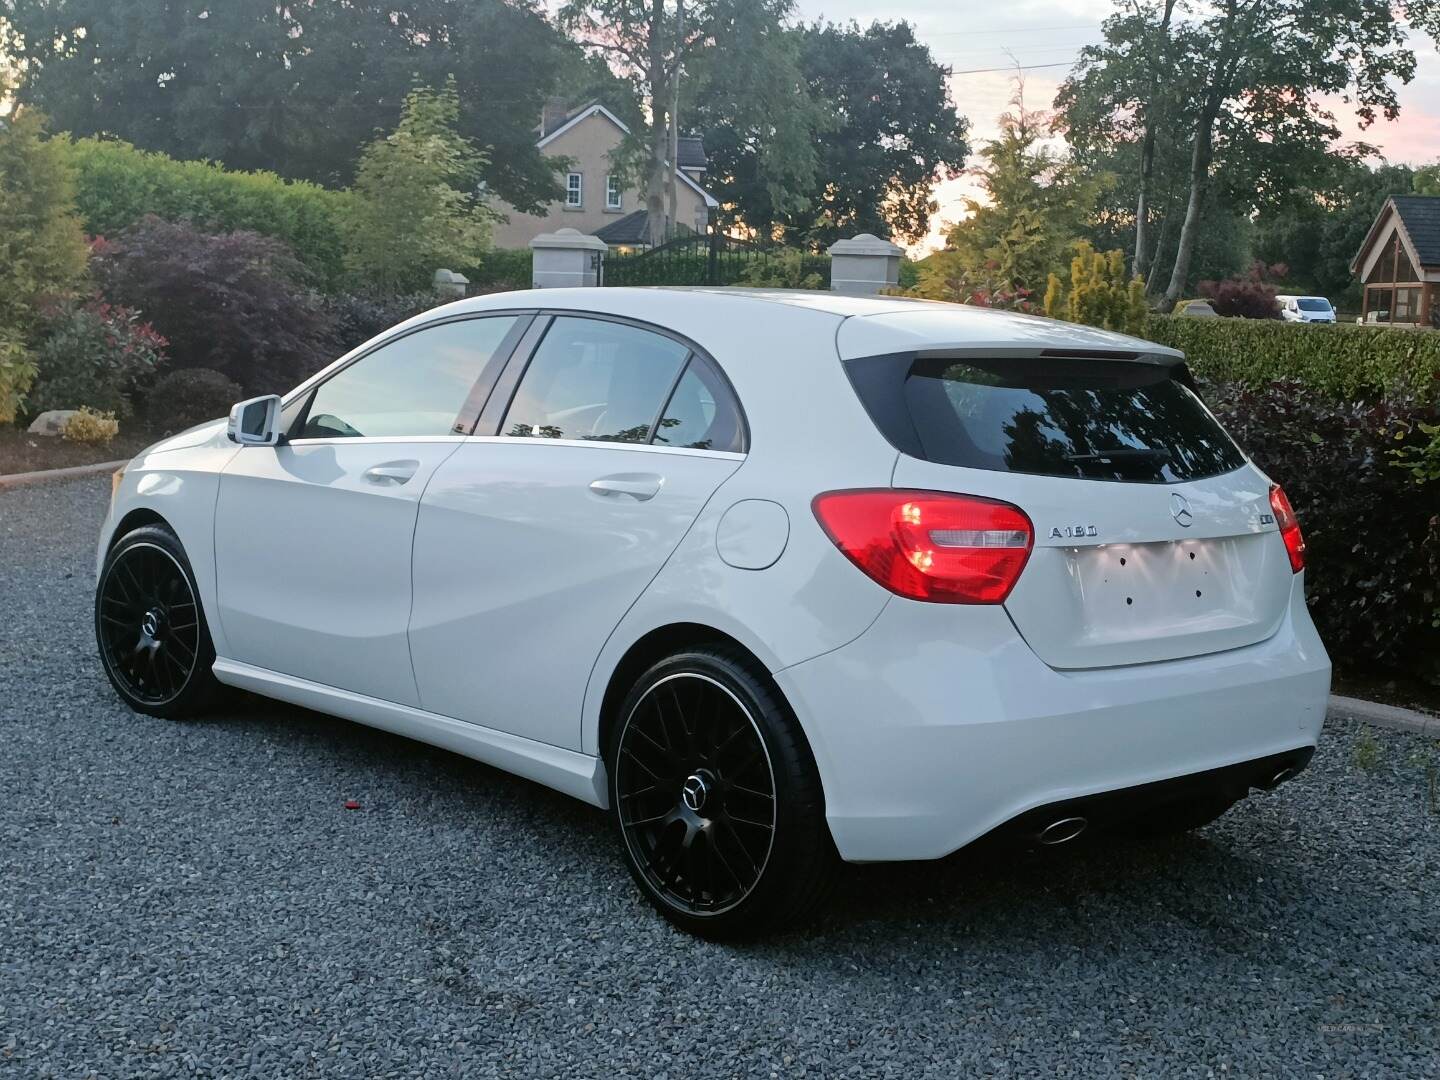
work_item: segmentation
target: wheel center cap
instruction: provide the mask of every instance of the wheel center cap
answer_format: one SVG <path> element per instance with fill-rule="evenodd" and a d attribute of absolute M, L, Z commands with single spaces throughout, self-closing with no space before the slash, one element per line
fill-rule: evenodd
<path fill-rule="evenodd" d="M 687 777 L 682 787 L 682 799 L 687 808 L 696 813 L 700 812 L 707 802 L 710 792 L 710 787 L 706 777 L 702 773 L 696 772 Z"/>
<path fill-rule="evenodd" d="M 141 626 L 142 632 L 147 636 L 153 638 L 157 636 L 162 623 L 162 613 L 157 609 L 151 609 L 144 614 Z"/>

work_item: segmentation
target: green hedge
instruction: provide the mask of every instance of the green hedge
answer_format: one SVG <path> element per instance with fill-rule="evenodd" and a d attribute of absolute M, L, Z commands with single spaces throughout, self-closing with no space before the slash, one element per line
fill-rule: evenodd
<path fill-rule="evenodd" d="M 485 253 L 479 266 L 459 268 L 473 285 L 488 288 L 529 289 L 533 286 L 533 252 L 528 248 L 503 249 L 495 248 Z"/>
<path fill-rule="evenodd" d="M 334 288 L 341 283 L 343 246 L 338 225 L 350 196 L 306 182 L 289 182 L 269 172 L 236 172 L 208 162 L 175 160 L 163 154 L 144 151 L 120 140 L 85 138 L 68 142 L 65 152 L 76 176 L 76 203 L 88 234 L 112 237 L 150 213 L 171 221 L 185 220 L 210 231 L 251 230 L 286 242 L 325 288 Z"/>
<path fill-rule="evenodd" d="M 1399 394 L 1430 402 L 1440 401 L 1440 331 L 1342 324 L 1308 325 L 1266 320 L 1151 316 L 1146 336 L 1151 340 L 1183 351 L 1192 370 L 1200 377 L 1214 381 L 1238 383 L 1257 388 L 1276 379 L 1297 379 L 1327 396 L 1346 398 Z"/>
<path fill-rule="evenodd" d="M 822 254 L 802 253 L 797 258 L 786 255 L 793 248 L 770 252 L 728 251 L 720 253 L 716 262 L 717 280 L 712 283 L 709 254 L 702 250 L 654 255 L 645 252 L 607 258 L 604 271 L 606 284 L 621 286 L 703 286 L 712 284 L 724 286 L 804 287 L 791 280 L 798 275 L 818 275 L 824 289 L 830 281 L 830 256 Z"/>

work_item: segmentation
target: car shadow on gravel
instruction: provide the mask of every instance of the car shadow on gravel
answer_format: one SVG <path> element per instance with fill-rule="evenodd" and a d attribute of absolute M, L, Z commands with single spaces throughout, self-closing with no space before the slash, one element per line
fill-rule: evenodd
<path fill-rule="evenodd" d="M 1082 919 L 1092 922 L 1097 911 L 1119 914 L 1140 898 L 1131 892 L 1163 886 L 1172 899 L 1201 886 L 1211 892 L 1217 882 L 1251 880 L 1262 865 L 1256 860 L 1200 833 L 1144 841 L 1110 834 L 1087 838 L 1054 850 L 994 847 L 966 849 L 937 861 L 846 866 L 828 919 L 832 930 L 858 929 L 873 921 L 904 920 L 914 922 L 959 920 L 1003 926 L 1019 905 L 1024 905 L 1032 918 L 1047 911 L 1060 923 Z M 1270 867 L 1270 881 L 1281 888 L 1285 870 Z"/>
<path fill-rule="evenodd" d="M 1245 951 L 1255 936 L 1226 907 L 1238 894 L 1269 907 L 1303 905 L 1311 882 L 1267 848 L 1284 851 L 1284 835 L 1270 836 L 1259 848 L 1230 836 L 1237 824 L 1265 835 L 1275 824 L 1253 820 L 1263 808 L 1243 803 L 1204 832 L 1148 842 L 1104 834 L 1052 849 L 977 846 L 937 861 L 843 866 L 832 899 L 816 923 L 770 940 L 734 947 L 782 961 L 788 955 L 821 965 L 836 962 L 835 943 L 894 934 L 899 928 L 938 942 L 957 938 L 1002 949 L 1125 948 L 1154 935 L 1157 922 L 1211 938 L 1213 949 Z M 465 757 L 374 728 L 246 694 L 214 717 L 192 723 L 230 729 L 257 746 L 279 744 L 297 770 L 343 774 L 358 793 L 379 788 L 390 802 L 403 802 L 405 820 L 416 827 L 502 825 L 512 843 L 554 853 L 557 873 L 585 867 L 587 876 L 628 893 L 630 884 L 604 814 L 568 796 Z M 655 919 L 636 892 L 633 898 L 636 919 Z"/>
<path fill-rule="evenodd" d="M 232 697 L 220 711 L 188 723 L 198 728 L 230 728 L 252 737 L 283 742 L 286 754 L 297 759 L 323 759 L 353 776 L 357 790 L 380 783 L 394 794 L 401 789 L 418 797 L 409 806 L 412 818 L 432 811 L 437 823 L 496 812 L 509 806 L 523 809 L 526 818 L 554 823 L 563 822 L 581 831 L 604 832 L 606 821 L 600 812 L 575 799 L 544 786 L 470 758 L 367 725 L 244 692 L 232 691 Z"/>

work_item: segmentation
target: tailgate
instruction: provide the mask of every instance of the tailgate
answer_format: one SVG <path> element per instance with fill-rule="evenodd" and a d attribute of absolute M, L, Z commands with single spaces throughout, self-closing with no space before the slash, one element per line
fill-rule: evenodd
<path fill-rule="evenodd" d="M 1243 455 L 1198 398 L 1177 356 L 1132 341 L 1135 351 L 1091 348 L 1080 328 L 1041 322 L 1046 339 L 1039 348 L 944 347 L 846 360 L 851 381 L 871 417 L 901 453 L 892 479 L 895 486 L 975 495 L 1015 504 L 1029 516 L 1035 532 L 1033 552 L 1004 604 L 1014 625 L 1040 659 L 1055 668 L 1094 668 L 1179 659 L 1252 644 L 1275 634 L 1288 608 L 1294 574 L 1270 504 L 1270 483 Z M 1077 335 L 1074 347 L 1056 340 Z M 944 321 L 943 310 L 925 318 Z"/>
<path fill-rule="evenodd" d="M 1149 484 L 996 473 L 937 464 L 901 456 L 894 477 L 894 486 L 954 491 L 1001 499 L 1019 506 L 1030 516 L 1036 532 L 1033 554 L 1004 606 L 1018 631 L 1043 662 L 1055 668 L 1093 668 L 1178 659 L 1254 644 L 1276 633 L 1288 607 L 1293 574 L 1270 509 L 1268 480 L 1249 464 L 1224 475 L 1182 484 Z"/>

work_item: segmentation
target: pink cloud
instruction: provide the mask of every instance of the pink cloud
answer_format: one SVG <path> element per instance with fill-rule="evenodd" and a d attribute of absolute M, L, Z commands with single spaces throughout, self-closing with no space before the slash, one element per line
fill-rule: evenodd
<path fill-rule="evenodd" d="M 1440 157 L 1440 113 L 1427 111 L 1420 103 L 1402 104 L 1400 115 L 1395 121 L 1379 120 L 1368 128 L 1362 128 L 1350 107 L 1343 102 L 1337 100 L 1331 107 L 1336 115 L 1344 142 L 1362 141 L 1377 146 L 1386 160 L 1396 164 L 1428 164 Z"/>

